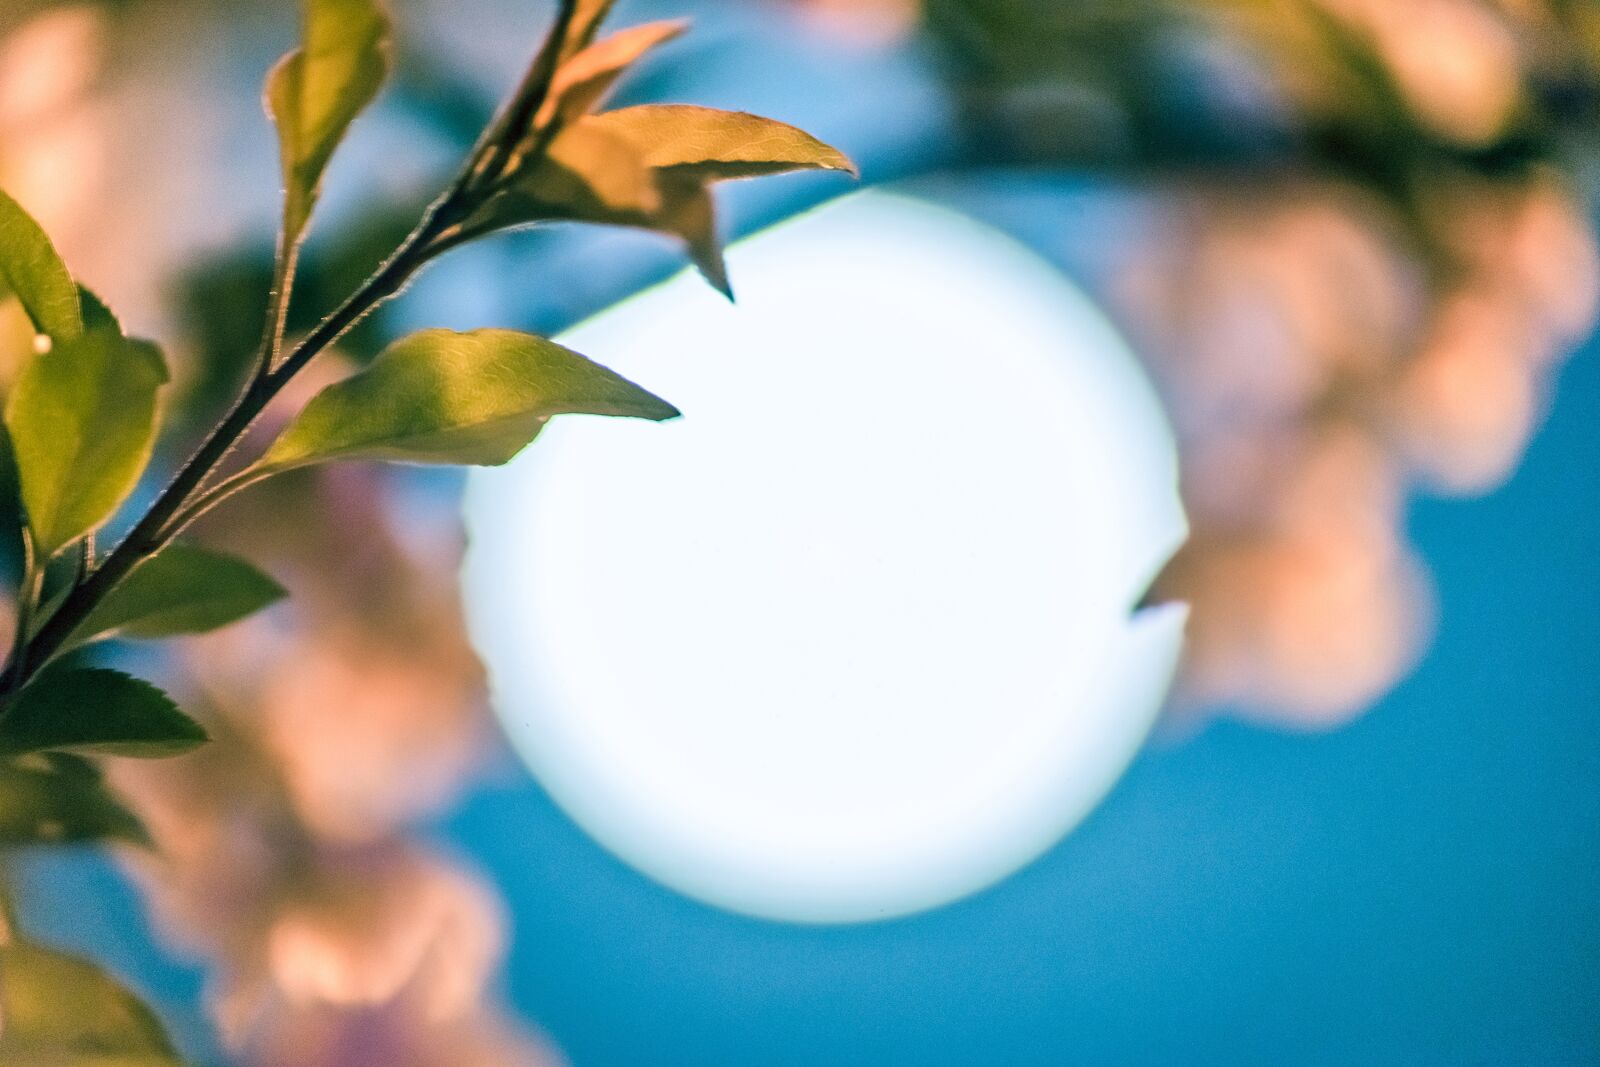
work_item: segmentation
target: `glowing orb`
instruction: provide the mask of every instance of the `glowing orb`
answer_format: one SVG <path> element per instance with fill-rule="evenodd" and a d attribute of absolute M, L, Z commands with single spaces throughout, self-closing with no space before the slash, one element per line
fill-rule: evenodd
<path fill-rule="evenodd" d="M 794 921 L 857 922 L 938 906 L 998 881 L 1054 844 L 1097 804 L 1140 748 L 1169 686 L 1184 623 L 1181 610 L 1129 611 L 1184 533 L 1171 431 L 1134 357 L 1103 318 L 1060 273 L 1001 235 L 944 209 L 886 194 L 864 192 L 752 238 L 731 250 L 737 307 L 685 275 L 575 328 L 563 341 L 676 403 L 686 417 L 668 425 L 562 418 L 510 466 L 474 474 L 467 499 L 471 546 L 465 577 L 473 633 L 490 670 L 496 708 L 515 746 L 551 796 L 598 841 L 646 874 L 695 898 L 746 913 Z"/>

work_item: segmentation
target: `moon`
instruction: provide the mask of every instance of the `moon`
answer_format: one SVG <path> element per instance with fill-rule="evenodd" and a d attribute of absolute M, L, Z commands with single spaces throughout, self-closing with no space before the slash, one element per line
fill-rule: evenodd
<path fill-rule="evenodd" d="M 1182 642 L 1183 608 L 1132 609 L 1185 535 L 1172 430 L 1135 356 L 1099 310 L 1059 271 L 1000 233 L 943 207 L 891 193 L 865 191 L 740 242 L 728 255 L 740 302 L 731 305 L 687 273 L 605 312 L 559 340 L 677 404 L 685 417 L 662 425 L 583 417 L 559 418 L 512 464 L 473 473 L 465 499 L 470 548 L 463 571 L 469 626 L 490 674 L 494 706 L 515 749 L 552 799 L 602 846 L 656 881 L 710 905 L 775 920 L 806 923 L 871 922 L 945 905 L 1003 880 L 1059 841 L 1094 809 L 1137 755 L 1166 697 Z"/>

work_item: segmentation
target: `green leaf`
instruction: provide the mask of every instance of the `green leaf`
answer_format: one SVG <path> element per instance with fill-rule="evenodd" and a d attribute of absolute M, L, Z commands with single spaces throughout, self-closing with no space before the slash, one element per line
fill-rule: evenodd
<path fill-rule="evenodd" d="M 63 754 L 28 756 L 14 762 L 0 762 L 0 847 L 114 840 L 150 847 L 150 838 L 137 818 L 107 791 L 97 769 L 88 761 Z"/>
<path fill-rule="evenodd" d="M 123 331 L 121 324 L 114 313 L 100 298 L 86 287 L 79 285 L 78 290 L 84 328 L 88 332 L 106 330 L 121 335 Z"/>
<path fill-rule="evenodd" d="M 593 110 L 601 103 L 625 71 L 650 51 L 682 35 L 690 25 L 685 19 L 645 24 L 623 30 L 574 54 L 556 73 L 547 100 L 534 126 L 543 127 L 554 118 L 564 124 L 572 122 Z"/>
<path fill-rule="evenodd" d="M 764 176 L 814 168 L 858 174 L 854 164 L 843 153 L 793 126 L 751 114 L 686 105 L 647 105 L 608 112 L 582 120 L 634 144 L 648 167 L 673 170 L 681 176 L 713 181 Z"/>
<path fill-rule="evenodd" d="M 75 338 L 84 332 L 78 289 L 47 235 L 24 209 L 6 193 L 0 190 L 0 280 L 16 295 L 36 330 L 58 343 Z"/>
<path fill-rule="evenodd" d="M 147 682 L 111 669 L 59 667 L 46 671 L 24 688 L 0 715 L 0 755 L 17 755 L 34 752 L 62 751 L 159 759 L 188 752 L 209 740 L 202 727 L 181 712 L 167 695 Z"/>
<path fill-rule="evenodd" d="M 506 330 L 482 330 L 469 333 L 430 329 L 388 347 L 367 369 L 318 393 L 254 468 L 257 477 L 304 465 L 336 459 L 372 459 L 429 464 L 497 465 L 510 461 L 557 414 L 587 414 L 664 420 L 678 416 L 677 409 L 614 373 L 545 338 Z"/>
<path fill-rule="evenodd" d="M 149 457 L 155 429 L 156 391 L 168 379 L 164 362 L 156 346 L 102 331 L 71 340 L 30 361 L 9 395 L 4 416 L 13 442 L 23 498 L 37 545 L 44 558 L 105 522 L 133 488 Z"/>
<path fill-rule="evenodd" d="M 0 1016 L 5 1024 L 0 1036 L 0 1063 L 15 1067 L 182 1067 L 160 1021 L 131 991 L 90 961 L 13 936 L 0 950 Z"/>
<path fill-rule="evenodd" d="M 156 427 L 156 393 L 168 376 L 160 351 L 148 342 L 128 340 L 107 331 L 98 331 L 61 344 L 29 362 L 6 401 L 5 419 L 13 443 L 24 505 L 41 559 L 103 524 L 133 489 L 150 456 Z"/>
<path fill-rule="evenodd" d="M 249 616 L 286 596 L 285 589 L 251 564 L 236 557 L 188 545 L 173 544 L 138 565 L 94 610 L 76 632 L 69 645 L 106 637 L 153 639 L 211 631 Z"/>
<path fill-rule="evenodd" d="M 317 199 L 325 167 L 353 121 L 375 98 L 387 76 L 390 63 L 390 22 L 375 0 L 302 0 L 304 45 L 283 58 L 269 75 L 265 96 L 267 109 L 277 125 L 285 190 L 284 245 L 294 245 L 302 235 Z"/>

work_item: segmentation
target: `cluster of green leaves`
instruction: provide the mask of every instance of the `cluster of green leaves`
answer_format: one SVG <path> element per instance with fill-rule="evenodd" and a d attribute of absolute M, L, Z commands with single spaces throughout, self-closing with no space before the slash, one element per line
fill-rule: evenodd
<path fill-rule="evenodd" d="M 0 680 L 0 847 L 111 839 L 148 846 L 139 822 L 110 794 L 91 758 L 177 756 L 207 741 L 205 731 L 155 686 L 72 653 L 107 639 L 153 640 L 214 630 L 262 610 L 286 595 L 276 582 L 242 559 L 174 540 L 196 517 L 246 486 L 291 469 L 337 460 L 490 465 L 509 462 L 557 414 L 583 414 L 667 420 L 678 410 L 637 385 L 545 337 L 505 330 L 423 331 L 389 346 L 368 367 L 316 395 L 252 464 L 224 479 L 216 471 L 245 430 L 291 378 L 436 256 L 465 242 L 514 227 L 572 221 L 646 228 L 680 238 L 707 279 L 730 293 L 709 190 L 718 181 L 808 169 L 853 170 L 844 155 L 791 126 L 741 113 L 678 105 L 600 110 L 613 86 L 633 63 L 683 32 L 683 23 L 655 23 L 596 40 L 611 0 L 562 0 L 553 30 L 523 80 L 451 184 L 377 274 L 286 353 L 285 327 L 299 249 L 312 220 L 326 168 L 351 124 L 377 97 L 390 67 L 390 22 L 377 0 L 302 0 L 304 44 L 272 69 L 265 101 L 278 130 L 285 195 L 277 263 L 256 374 L 229 414 L 112 551 L 102 556 L 95 542 L 147 474 L 169 371 L 157 345 L 128 335 L 104 304 L 76 282 L 44 231 L 12 198 L 0 191 L 0 295 L 12 294 L 37 330 L 37 344 L 6 400 L 0 445 L 16 466 L 24 560 L 13 649 Z M 165 1063 L 172 1054 L 149 1014 L 90 966 L 15 938 L 7 923 L 0 956 L 4 1062 Z M 59 995 L 86 1008 L 79 1024 L 62 1025 L 44 1007 Z"/>

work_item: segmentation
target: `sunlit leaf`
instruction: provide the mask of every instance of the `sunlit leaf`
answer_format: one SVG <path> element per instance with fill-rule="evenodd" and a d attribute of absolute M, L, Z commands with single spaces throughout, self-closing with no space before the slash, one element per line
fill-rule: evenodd
<path fill-rule="evenodd" d="M 153 639 L 211 631 L 252 615 L 287 595 L 279 584 L 246 561 L 233 556 L 183 544 L 174 544 L 141 563 L 102 601 L 79 628 L 70 644 L 103 637 Z"/>
<path fill-rule="evenodd" d="M 208 739 L 203 729 L 180 711 L 168 696 L 152 684 L 117 671 L 99 668 L 59 667 L 44 671 L 12 699 L 0 715 L 0 756 L 50 751 L 156 758 L 178 755 L 196 748 Z"/>
<path fill-rule="evenodd" d="M 731 298 L 732 294 L 716 219 L 714 201 L 707 185 L 695 180 L 678 180 L 655 171 L 652 181 L 655 204 L 651 209 L 613 205 L 597 187 L 615 179 L 611 176 L 595 176 L 591 182 L 570 169 L 550 169 L 492 204 L 491 229 L 501 229 L 543 222 L 586 222 L 649 230 L 682 239 L 693 262 L 711 285 Z"/>
<path fill-rule="evenodd" d="M 375 99 L 389 71 L 390 31 L 388 19 L 375 0 L 302 0 L 304 29 L 302 46 L 283 58 L 267 78 L 266 105 L 278 128 L 285 195 L 285 241 L 291 245 L 298 240 L 310 218 L 327 164 L 355 117 Z"/>
<path fill-rule="evenodd" d="M 558 72 L 568 61 L 588 47 L 612 4 L 612 0 L 560 0 L 557 18 L 511 102 L 498 116 L 486 135 L 490 148 L 480 160 L 492 180 L 520 170 L 523 163 L 555 131 L 556 100 L 553 91 Z"/>
<path fill-rule="evenodd" d="M 158 1018 L 129 990 L 90 961 L 13 936 L 0 950 L 0 1015 L 5 1023 L 0 1035 L 0 1062 L 9 1067 L 182 1067 Z"/>
<path fill-rule="evenodd" d="M 795 127 L 774 120 L 745 113 L 685 105 L 643 105 L 590 116 L 582 121 L 626 139 L 639 150 L 646 165 L 709 181 L 762 176 L 811 169 L 833 170 L 856 174 L 856 167 L 843 153 Z"/>
<path fill-rule="evenodd" d="M 532 440 L 551 417 L 562 414 L 588 414 L 663 420 L 678 416 L 675 408 L 618 375 L 545 338 L 507 330 L 483 330 L 467 333 L 430 329 L 391 345 L 369 368 L 320 392 L 266 453 L 256 471 L 265 474 L 332 459 L 370 459 L 429 464 L 497 465 L 507 462 Z"/>
<path fill-rule="evenodd" d="M 595 109 L 603 100 L 624 72 L 648 52 L 682 35 L 690 25 L 684 19 L 651 23 L 620 31 L 576 53 L 556 72 L 548 98 L 535 125 L 543 126 L 553 119 L 568 123 Z"/>
<path fill-rule="evenodd" d="M 139 820 L 108 792 L 97 770 L 87 761 L 62 754 L 28 756 L 14 761 L 0 761 L 0 846 L 14 846 L 112 840 L 147 846 L 151 843 Z"/>
<path fill-rule="evenodd" d="M 544 71 L 547 80 L 563 64 L 591 44 L 600 26 L 614 5 L 615 0 L 560 0 L 557 20 L 534 62 L 533 71 Z"/>
<path fill-rule="evenodd" d="M 599 128 L 581 122 L 565 129 L 554 141 L 545 160 L 521 175 L 467 223 L 472 232 L 483 233 L 548 222 L 581 222 L 639 228 L 678 237 L 685 242 L 693 260 L 714 287 L 731 296 L 712 199 L 705 181 L 644 167 L 638 150 L 627 142 Z"/>
<path fill-rule="evenodd" d="M 45 232 L 17 202 L 0 190 L 0 281 L 16 296 L 36 329 L 58 343 L 75 338 L 84 331 L 77 287 Z"/>
<path fill-rule="evenodd" d="M 38 550 L 44 558 L 104 523 L 132 490 L 149 458 L 154 437 L 157 390 L 168 378 L 161 352 L 148 342 L 128 340 L 108 331 L 97 331 L 54 346 L 53 350 L 30 361 L 8 396 L 4 416 L 13 443 L 23 499 Z"/>
<path fill-rule="evenodd" d="M 662 207 L 651 220 L 651 228 L 677 236 L 685 242 L 691 260 L 710 284 L 732 300 L 733 294 L 724 258 L 722 239 L 718 231 L 714 203 L 708 187 L 702 181 L 666 174 L 658 174 L 657 182 L 663 198 Z"/>
<path fill-rule="evenodd" d="M 546 158 L 519 174 L 466 225 L 473 235 L 544 222 L 573 221 L 643 228 L 683 239 L 695 264 L 716 288 L 732 297 L 709 185 L 716 181 L 812 169 L 855 171 L 845 155 L 792 126 L 742 113 L 678 105 L 638 107 L 582 117 L 561 129 L 551 143 Z"/>
<path fill-rule="evenodd" d="M 573 126 L 555 138 L 543 160 L 521 173 L 468 222 L 469 229 L 487 232 L 540 222 L 569 221 L 604 223 L 653 227 L 664 202 L 655 173 L 644 165 L 637 150 L 628 142 L 607 132 L 583 126 Z"/>

